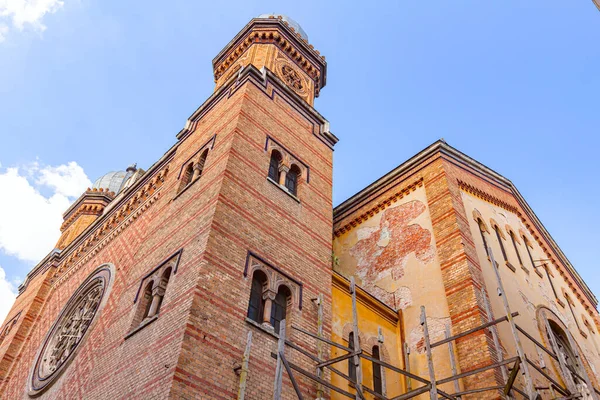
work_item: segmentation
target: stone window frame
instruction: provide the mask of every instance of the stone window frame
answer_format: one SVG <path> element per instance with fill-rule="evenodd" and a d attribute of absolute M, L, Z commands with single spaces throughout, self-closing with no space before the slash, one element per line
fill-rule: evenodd
<path fill-rule="evenodd" d="M 507 233 L 510 238 L 514 250 L 520 265 L 520 268 L 528 275 L 530 274 L 530 270 L 524 266 L 523 259 L 519 250 L 519 248 L 521 245 L 521 239 L 519 233 L 514 230 L 510 225 L 506 224 L 505 227 Z"/>
<path fill-rule="evenodd" d="M 489 244 L 485 234 L 490 234 L 490 230 L 485 222 L 485 220 L 481 214 L 477 209 L 473 209 L 472 216 L 477 225 L 477 230 L 479 231 L 480 235 L 483 245 L 486 257 L 491 263 L 491 260 L 488 248 Z"/>
<path fill-rule="evenodd" d="M 181 248 L 161 262 L 141 279 L 133 302 L 134 306 L 134 312 L 129 332 L 126 334 L 125 339 L 127 339 L 155 321 L 160 315 L 160 310 L 164 305 L 164 298 L 166 294 L 167 287 L 171 284 L 177 272 L 183 251 Z M 147 287 L 151 287 L 151 294 L 152 298 L 143 298 Z M 170 267 L 171 271 L 165 282 L 164 275 Z M 154 307 L 154 313 L 148 317 L 146 315 Z"/>
<path fill-rule="evenodd" d="M 498 244 L 500 248 L 504 264 L 514 273 L 516 269 L 508 259 L 507 251 L 504 243 L 507 239 L 505 234 L 500 225 L 494 218 L 490 218 L 490 224 L 495 233 Z"/>
<path fill-rule="evenodd" d="M 300 190 L 305 183 L 309 185 L 310 179 L 310 167 L 291 152 L 271 136 L 267 135 L 264 150 L 269 156 L 269 164 L 270 166 L 272 153 L 275 149 L 282 157 L 279 167 L 279 181 L 277 182 L 267 175 L 267 180 L 275 185 L 294 199 L 299 202 Z M 298 171 L 296 181 L 295 190 L 289 188 L 285 185 L 288 181 L 286 178 L 288 173 L 295 168 Z"/>
<path fill-rule="evenodd" d="M 286 309 L 286 324 L 289 325 L 294 318 L 294 311 L 297 305 L 298 310 L 302 310 L 303 283 L 283 271 L 265 260 L 255 253 L 248 251 L 243 275 L 245 279 L 252 283 L 255 271 L 261 271 L 266 277 L 266 282 L 263 287 L 263 298 L 262 296 L 264 310 L 262 314 L 263 319 L 262 324 L 247 317 L 246 321 L 277 337 L 279 332 L 276 332 L 271 324 L 271 314 L 272 304 L 277 294 L 282 286 L 290 292 Z"/>
<path fill-rule="evenodd" d="M 550 324 L 554 323 L 559 328 L 571 339 L 568 344 L 571 350 L 573 345 L 577 346 L 577 351 L 581 363 L 580 367 L 587 370 L 591 370 L 589 363 L 581 348 L 570 332 L 566 321 L 548 307 L 544 305 L 539 305 L 536 309 L 536 317 L 535 319 L 538 325 L 538 329 L 542 338 L 542 342 L 547 348 L 556 353 L 547 335 L 546 320 Z M 555 375 L 564 379 L 560 366 L 558 361 L 553 358 L 549 358 L 554 371 Z"/>
<path fill-rule="evenodd" d="M 182 164 L 177 178 L 180 183 L 176 194 L 174 198 L 176 198 L 184 192 L 196 182 L 197 182 L 202 175 L 206 165 L 206 161 L 210 153 L 214 148 L 216 138 L 216 134 L 215 134 L 206 142 L 191 156 L 184 162 Z"/>

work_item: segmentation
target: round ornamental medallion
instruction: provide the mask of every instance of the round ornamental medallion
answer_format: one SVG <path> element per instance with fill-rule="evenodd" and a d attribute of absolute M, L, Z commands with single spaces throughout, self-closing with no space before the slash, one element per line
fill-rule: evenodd
<path fill-rule="evenodd" d="M 301 91 L 303 88 L 302 82 L 300 76 L 292 67 L 287 64 L 284 64 L 281 69 L 282 70 L 282 74 L 286 83 L 297 91 Z"/>
<path fill-rule="evenodd" d="M 67 367 L 74 357 L 76 352 L 86 337 L 98 315 L 107 300 L 114 272 L 112 265 L 107 264 L 100 267 L 86 279 L 69 300 L 56 321 L 47 335 L 40 349 L 31 373 L 31 377 L 29 381 L 29 396 L 39 395 L 51 385 Z"/>

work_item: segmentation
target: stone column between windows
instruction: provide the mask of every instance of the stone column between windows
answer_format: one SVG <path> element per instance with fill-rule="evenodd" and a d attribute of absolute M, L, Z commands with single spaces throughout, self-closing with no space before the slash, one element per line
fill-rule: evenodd
<path fill-rule="evenodd" d="M 263 317 L 263 324 L 267 324 L 270 326 L 271 313 L 272 309 L 272 303 L 275 299 L 276 293 L 269 289 L 264 292 L 263 293 L 264 306 Z"/>
<path fill-rule="evenodd" d="M 279 168 L 280 174 L 279 184 L 283 186 L 285 186 L 287 174 L 288 173 L 290 168 L 287 166 L 282 164 Z"/>
<path fill-rule="evenodd" d="M 160 285 L 153 288 L 152 293 L 152 301 L 149 312 L 147 317 L 150 318 L 156 315 L 162 299 L 165 293 L 165 288 L 161 285 Z"/>
<path fill-rule="evenodd" d="M 193 175 L 191 181 L 192 182 L 196 180 L 200 176 L 201 172 L 201 167 L 199 163 L 196 163 L 194 166 L 193 171 Z"/>

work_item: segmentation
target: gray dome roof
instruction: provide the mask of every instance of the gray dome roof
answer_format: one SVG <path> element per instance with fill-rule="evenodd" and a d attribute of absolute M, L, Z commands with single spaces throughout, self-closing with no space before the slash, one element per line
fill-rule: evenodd
<path fill-rule="evenodd" d="M 258 18 L 264 18 L 277 17 L 275 18 L 281 17 L 282 20 L 287 22 L 288 23 L 290 27 L 294 28 L 295 31 L 299 33 L 302 38 L 307 41 L 308 41 L 308 37 L 306 33 L 302 28 L 299 23 L 296 22 L 296 21 L 289 17 L 285 15 L 279 14 L 262 14 L 257 17 Z"/>
<path fill-rule="evenodd" d="M 109 189 L 107 190 L 116 194 L 120 191 L 124 183 L 133 173 L 133 171 L 113 171 L 106 174 L 99 178 L 93 183 L 92 188 L 101 189 Z"/>

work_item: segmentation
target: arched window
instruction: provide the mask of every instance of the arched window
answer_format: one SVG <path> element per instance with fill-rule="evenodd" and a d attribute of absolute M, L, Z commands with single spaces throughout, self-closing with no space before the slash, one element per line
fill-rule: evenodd
<path fill-rule="evenodd" d="M 279 183 L 280 175 L 279 167 L 282 160 L 282 157 L 279 151 L 275 150 L 273 150 L 271 154 L 269 169 L 269 175 L 268 173 L 269 178 L 276 182 L 277 183 Z"/>
<path fill-rule="evenodd" d="M 506 253 L 503 242 L 502 234 L 500 232 L 500 228 L 496 225 L 495 224 L 494 228 L 497 238 L 498 241 L 500 246 L 504 261 L 508 261 Z"/>
<path fill-rule="evenodd" d="M 356 367 L 354 363 L 354 357 L 350 357 L 349 359 L 348 357 L 348 375 L 353 382 L 356 382 Z M 348 348 L 352 350 L 353 353 L 354 351 L 354 333 L 350 331 L 348 341 Z"/>
<path fill-rule="evenodd" d="M 172 269 L 169 267 L 164 271 L 160 281 L 159 290 L 155 290 L 155 296 L 158 296 L 158 298 L 156 306 L 156 310 L 154 311 L 154 315 L 158 314 L 162 305 L 167 286 L 171 275 Z"/>
<path fill-rule="evenodd" d="M 277 334 L 280 330 L 280 322 L 286 318 L 286 312 L 288 300 L 290 299 L 291 293 L 289 289 L 286 286 L 282 285 L 279 288 L 274 300 L 272 303 L 271 314 L 271 318 L 270 322 L 274 329 Z"/>
<path fill-rule="evenodd" d="M 518 248 L 516 241 L 516 239 L 513 231 L 509 231 L 509 235 L 510 235 L 513 246 L 517 256 L 519 262 L 522 267 L 523 264 Z"/>
<path fill-rule="evenodd" d="M 297 186 L 298 178 L 300 174 L 300 170 L 296 164 L 292 165 L 289 171 L 286 175 L 285 185 L 289 192 L 295 195 L 296 195 L 297 191 Z"/>
<path fill-rule="evenodd" d="M 480 219 L 477 220 L 477 221 L 479 228 L 485 251 L 489 258 L 489 256 L 490 256 L 487 242 L 485 234 L 486 228 L 485 230 L 485 226 L 482 220 Z"/>
<path fill-rule="evenodd" d="M 143 310 L 141 317 L 139 319 L 138 323 L 147 318 L 150 311 L 150 307 L 152 303 L 152 291 L 153 281 L 149 281 L 144 290 L 143 295 L 140 302 L 139 307 L 140 310 Z"/>
<path fill-rule="evenodd" d="M 181 178 L 180 191 L 186 187 L 191 181 L 193 174 L 194 167 L 194 163 L 190 162 L 185 168 L 185 169 L 182 174 Z"/>
<path fill-rule="evenodd" d="M 530 250 L 529 243 L 526 237 L 523 235 L 522 237 L 528 254 L 532 267 L 535 271 L 535 264 Z"/>
<path fill-rule="evenodd" d="M 209 149 L 205 149 L 201 155 L 198 162 L 196 167 L 194 167 L 198 170 L 197 174 L 197 178 L 199 178 L 202 174 L 206 160 L 208 153 Z"/>
<path fill-rule="evenodd" d="M 266 285 L 267 279 L 266 275 L 260 270 L 256 270 L 253 275 L 252 282 L 250 298 L 247 315 L 248 318 L 256 322 L 261 323 L 263 322 L 264 303 L 262 295 L 264 286 Z"/>
<path fill-rule="evenodd" d="M 373 373 L 373 383 L 374 391 L 379 394 L 383 394 L 382 375 L 382 369 L 380 365 L 374 362 L 372 363 Z M 377 360 L 381 360 L 380 355 L 380 350 L 379 346 L 375 345 L 372 349 L 372 358 Z"/>

